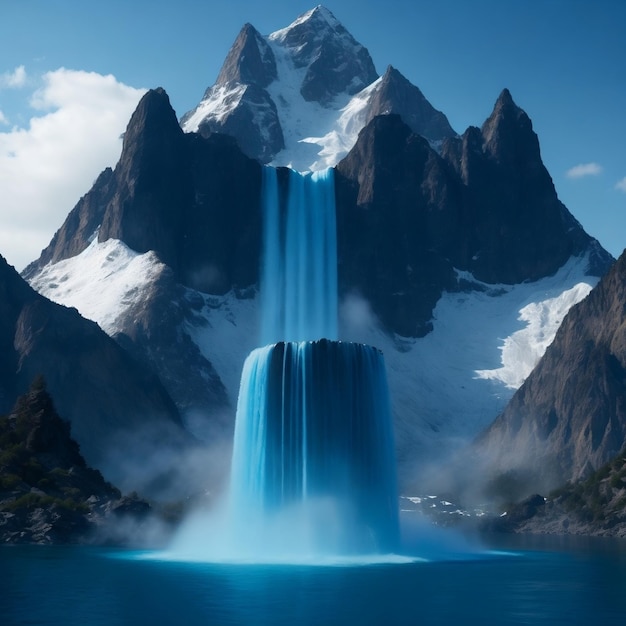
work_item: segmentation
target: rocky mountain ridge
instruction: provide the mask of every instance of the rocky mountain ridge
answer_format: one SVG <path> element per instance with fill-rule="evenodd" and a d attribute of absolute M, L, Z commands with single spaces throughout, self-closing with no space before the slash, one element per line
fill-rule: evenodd
<path fill-rule="evenodd" d="M 225 133 L 235 137 L 244 153 L 262 162 L 290 166 L 302 171 L 334 166 L 353 146 L 359 131 L 378 114 L 400 113 L 413 131 L 436 143 L 455 135 L 444 114 L 434 109 L 417 87 L 413 86 L 396 69 L 389 67 L 383 76 L 379 77 L 367 49 L 356 41 L 327 8 L 319 6 L 297 18 L 290 26 L 263 37 L 250 23 L 244 26 L 232 46 L 213 86 L 208 89 L 197 107 L 182 117 L 181 124 L 185 132 L 198 132 L 206 136 L 214 132 Z"/>
<path fill-rule="evenodd" d="M 193 442 L 182 426 L 179 412 L 157 377 L 144 368 L 94 323 L 80 316 L 78 311 L 51 302 L 37 293 L 0 256 L 0 411 L 7 411 L 35 377 L 43 374 L 56 404 L 72 423 L 72 433 L 80 442 L 89 463 L 103 470 L 108 478 L 115 481 L 126 489 L 145 487 L 155 476 L 128 475 L 123 461 L 123 457 L 141 449 L 146 455 L 146 463 L 157 447 L 172 451 L 183 448 Z"/>
<path fill-rule="evenodd" d="M 489 429 L 482 435 L 477 445 L 479 455 L 489 460 L 491 471 L 502 469 L 516 472 L 521 482 L 538 491 L 554 488 L 567 481 L 586 478 L 591 471 L 610 461 L 623 449 L 626 438 L 626 253 L 621 256 L 588 297 L 570 310 L 542 359 Z"/>

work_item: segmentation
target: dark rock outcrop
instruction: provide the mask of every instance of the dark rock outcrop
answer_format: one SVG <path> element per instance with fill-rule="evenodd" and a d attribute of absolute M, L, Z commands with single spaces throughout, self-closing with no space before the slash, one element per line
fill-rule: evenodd
<path fill-rule="evenodd" d="M 542 490 L 553 488 L 566 481 L 583 477 L 613 458 L 623 447 L 626 440 L 626 254 L 623 254 L 586 299 L 571 309 L 563 321 L 554 340 L 537 366 L 513 397 L 505 410 L 477 442 L 479 454 L 489 459 L 492 471 L 524 470 L 530 488 Z"/>
<path fill-rule="evenodd" d="M 389 66 L 381 79 L 381 83 L 372 95 L 367 107 L 366 123 L 379 115 L 398 114 L 413 132 L 420 135 L 433 142 L 439 142 L 446 138 L 456 137 L 456 133 L 451 127 L 446 116 L 431 105 L 419 89 L 411 83 L 395 68 Z"/>
<path fill-rule="evenodd" d="M 141 100 L 132 116 L 125 133 L 122 153 L 115 171 L 115 192 L 104 214 L 98 237 L 100 242 L 112 238 L 120 239 L 137 252 L 155 251 L 163 262 L 176 270 L 180 267 L 180 243 L 184 233 L 186 208 L 191 204 L 193 199 L 190 181 L 190 166 L 185 139 L 166 93 L 160 88 L 147 93 Z"/>
<path fill-rule="evenodd" d="M 453 212 L 456 193 L 455 185 L 445 174 L 444 164 L 425 139 L 412 133 L 398 115 L 376 117 L 361 133 L 355 146 L 349 154 L 336 168 L 337 217 L 340 285 L 343 292 L 358 291 L 370 301 L 375 312 L 390 329 L 404 336 L 422 336 L 430 330 L 432 311 L 443 290 L 453 288 L 455 283 L 452 265 L 436 251 L 433 231 L 437 230 L 442 204 L 447 199 L 446 212 Z"/>
<path fill-rule="evenodd" d="M 225 85 L 229 83 L 241 83 L 265 88 L 278 77 L 275 58 L 270 46 L 254 27 L 247 22 L 238 35 L 229 52 L 223 64 L 216 81 L 216 85 Z"/>
<path fill-rule="evenodd" d="M 497 100 L 493 111 L 480 130 L 471 126 L 461 138 L 446 140 L 441 154 L 457 174 L 462 186 L 465 233 L 465 245 L 449 251 L 455 266 L 472 272 L 477 279 L 492 283 L 501 282 L 511 284 L 550 275 L 569 258 L 598 247 L 558 199 L 552 180 L 541 160 L 539 142 L 526 113 L 514 103 L 506 88 Z M 605 252 L 590 271 L 600 276 L 610 266 L 611 258 Z"/>
<path fill-rule="evenodd" d="M 134 496 L 122 497 L 119 491 L 104 479 L 101 473 L 87 466 L 77 444 L 70 436 L 70 424 L 59 418 L 42 377 L 37 377 L 28 392 L 19 398 L 8 416 L 0 418 L 0 543 L 73 543 L 90 541 L 107 535 L 106 527 L 112 522 L 116 525 L 123 520 L 127 523 L 141 521 L 150 511 L 150 505 Z"/>
<path fill-rule="evenodd" d="M 137 252 L 155 251 L 161 260 L 172 269 L 178 281 L 185 285 L 210 293 L 224 293 L 232 288 L 249 286 L 257 280 L 260 249 L 260 198 L 261 168 L 258 163 L 244 156 L 232 138 L 216 134 L 206 138 L 182 132 L 166 93 L 161 88 L 148 92 L 141 100 L 128 125 L 121 157 L 113 173 L 103 173 L 94 187 L 75 207 L 51 244 L 37 261 L 30 265 L 25 275 L 30 276 L 47 263 L 74 256 L 88 245 L 87 231 L 92 235 L 99 226 L 98 240 L 120 239 Z M 88 229 L 80 226 L 88 221 Z"/>

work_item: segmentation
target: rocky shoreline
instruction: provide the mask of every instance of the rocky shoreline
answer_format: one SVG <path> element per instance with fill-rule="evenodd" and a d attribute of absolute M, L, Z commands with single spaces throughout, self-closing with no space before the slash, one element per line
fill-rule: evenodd
<path fill-rule="evenodd" d="M 83 543 L 106 544 L 122 544 L 130 540 L 142 544 L 155 542 L 169 530 L 166 516 L 156 513 L 151 505 L 134 493 L 123 496 L 118 489 L 106 481 L 99 471 L 88 467 L 75 441 L 71 438 L 69 424 L 59 417 L 47 392 L 43 378 L 38 377 L 27 393 L 19 398 L 10 414 L 0 418 L 0 543 L 69 544 Z"/>

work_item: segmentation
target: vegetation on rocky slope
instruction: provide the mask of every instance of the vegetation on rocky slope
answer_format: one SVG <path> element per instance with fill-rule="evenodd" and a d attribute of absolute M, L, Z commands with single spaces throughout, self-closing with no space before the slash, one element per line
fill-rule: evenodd
<path fill-rule="evenodd" d="M 79 446 L 70 436 L 70 426 L 57 414 L 42 377 L 37 377 L 27 393 L 19 398 L 10 414 L 0 417 L 0 543 L 69 543 L 114 540 L 118 538 L 114 529 L 121 520 L 138 524 L 149 514 L 150 506 L 135 495 L 123 497 L 119 490 L 104 480 L 100 472 L 88 467 L 80 453 Z"/>

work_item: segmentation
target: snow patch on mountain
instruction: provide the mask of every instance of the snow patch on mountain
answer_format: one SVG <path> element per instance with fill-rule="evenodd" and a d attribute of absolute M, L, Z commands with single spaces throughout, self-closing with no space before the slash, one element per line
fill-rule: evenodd
<path fill-rule="evenodd" d="M 552 341 L 567 308 L 586 296 L 599 279 L 587 276 L 588 256 L 573 258 L 554 275 L 537 281 L 513 285 L 487 285 L 466 274 L 477 289 L 468 292 L 444 293 L 437 304 L 433 316 L 433 331 L 421 339 L 409 339 L 387 334 L 379 327 L 364 301 L 354 295 L 344 300 L 341 313 L 343 338 L 373 345 L 384 351 L 401 465 L 410 456 L 411 462 L 422 455 L 434 457 L 474 436 L 495 419 Z M 521 336 L 525 338 L 517 351 L 503 349 Z M 499 375 L 488 375 L 492 371 L 497 371 Z M 541 312 L 530 316 L 529 311 Z"/>
<path fill-rule="evenodd" d="M 260 334 L 258 298 L 239 299 L 232 292 L 222 296 L 213 296 L 201 293 L 205 303 L 199 314 L 206 320 L 206 324 L 187 324 L 185 330 L 197 345 L 205 358 L 211 362 L 227 391 L 231 405 L 236 407 L 239 390 L 241 374 L 244 362 L 249 353 L 258 346 Z"/>
<path fill-rule="evenodd" d="M 32 287 L 47 298 L 59 304 L 77 309 L 82 316 L 95 322 L 111 337 L 120 331 L 122 318 L 127 308 L 135 302 L 140 301 L 151 285 L 165 268 L 154 252 L 140 254 L 132 250 L 121 241 L 112 239 L 99 243 L 95 236 L 90 245 L 79 255 L 46 266 L 29 280 Z"/>
<path fill-rule="evenodd" d="M 308 67 L 298 68 L 288 50 L 273 40 L 271 35 L 268 40 L 273 50 L 276 61 L 278 78 L 266 89 L 276 105 L 286 147 L 277 154 L 271 163 L 275 167 L 286 166 L 301 172 L 322 170 L 334 166 L 346 155 L 356 142 L 358 134 L 365 124 L 366 110 L 372 93 L 381 80 L 379 79 L 352 97 L 347 93 L 337 95 L 332 105 L 324 106 L 318 102 L 305 100 L 300 91 Z"/>
<path fill-rule="evenodd" d="M 225 85 L 217 85 L 213 87 L 190 116 L 186 120 L 184 126 L 185 132 L 198 132 L 201 122 L 208 117 L 220 122 L 235 108 L 238 106 L 248 86 L 239 83 L 237 84 L 229 83 Z"/>
<path fill-rule="evenodd" d="M 528 376 L 552 341 L 564 317 L 572 306 L 584 299 L 591 292 L 592 285 L 582 282 L 552 298 L 537 302 L 532 302 L 520 309 L 518 319 L 527 325 L 505 338 L 500 347 L 501 355 L 501 367 L 495 369 L 477 370 L 476 374 L 480 378 L 496 380 L 500 381 L 513 390 L 519 388 Z"/>
<path fill-rule="evenodd" d="M 354 96 L 343 94 L 336 97 L 332 107 L 325 107 L 314 101 L 307 102 L 300 93 L 300 87 L 305 70 L 295 68 L 290 57 L 277 47 L 274 51 L 277 63 L 278 79 L 267 88 L 276 105 L 286 147 L 277 154 L 271 163 L 275 167 L 286 166 L 301 172 L 324 170 L 335 165 L 346 156 L 356 142 L 359 132 L 364 128 L 368 107 L 372 94 L 380 86 L 380 78 Z"/>

